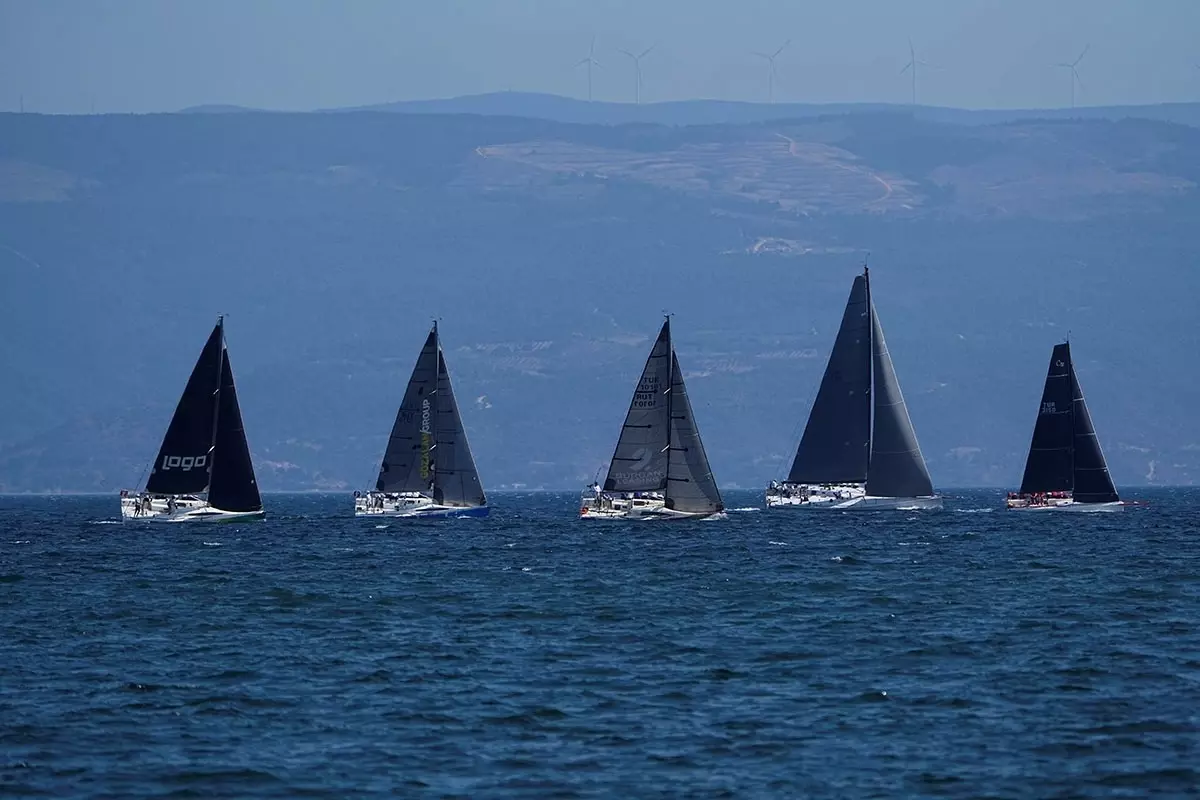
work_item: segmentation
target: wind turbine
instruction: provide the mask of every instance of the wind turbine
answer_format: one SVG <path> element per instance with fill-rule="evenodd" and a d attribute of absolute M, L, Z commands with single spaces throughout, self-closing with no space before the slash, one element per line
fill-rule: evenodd
<path fill-rule="evenodd" d="M 932 66 L 927 62 L 916 57 L 914 47 L 909 37 L 910 61 L 901 69 L 900 75 L 911 70 L 911 103 L 915 106 L 917 102 L 917 74 L 919 66 Z"/>
<path fill-rule="evenodd" d="M 593 66 L 602 69 L 602 65 L 594 57 L 596 38 L 594 35 L 592 38 L 588 56 L 575 64 L 576 68 L 586 64 L 587 68 L 588 90 L 588 101 L 592 102 L 592 95 L 593 81 L 592 70 Z"/>
<path fill-rule="evenodd" d="M 642 75 L 640 63 L 641 59 L 650 53 L 657 45 L 655 44 L 648 48 L 637 54 L 627 50 L 619 48 L 619 51 L 625 54 L 633 60 L 635 67 L 635 82 L 636 80 L 635 92 L 636 104 L 640 105 L 640 91 L 642 87 Z"/>
<path fill-rule="evenodd" d="M 1076 68 L 1091 47 L 1088 43 L 1078 57 L 1072 62 L 1060 62 L 1056 66 L 1061 68 L 1065 68 L 1070 71 L 1071 85 L 1071 109 L 1075 108 L 1076 83 L 1082 89 L 1083 87 Z"/>
<path fill-rule="evenodd" d="M 782 44 L 777 50 L 770 54 L 755 51 L 753 54 L 758 56 L 768 61 L 769 65 L 769 76 L 768 85 L 769 103 L 774 103 L 774 82 L 776 74 L 776 59 L 790 44 L 790 39 Z"/>

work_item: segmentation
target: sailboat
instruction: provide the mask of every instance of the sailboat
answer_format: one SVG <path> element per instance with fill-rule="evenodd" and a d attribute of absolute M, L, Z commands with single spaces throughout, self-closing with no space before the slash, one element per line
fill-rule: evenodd
<path fill-rule="evenodd" d="M 603 485 L 595 482 L 582 493 L 580 519 L 659 519 L 708 517 L 721 513 L 724 507 L 703 446 L 671 339 L 670 320 L 668 315 L 652 348 L 634 393 Z"/>
<path fill-rule="evenodd" d="M 374 491 L 355 492 L 355 516 L 437 518 L 486 516 L 489 510 L 459 412 L 435 322 L 417 359 L 388 441 Z"/>
<path fill-rule="evenodd" d="M 121 511 L 123 520 L 161 522 L 222 521 L 262 517 L 264 513 L 244 430 L 223 329 L 223 317 L 219 317 L 196 363 L 170 423 L 143 492 L 121 491 Z"/>
<path fill-rule="evenodd" d="M 1024 474 L 1019 492 L 1009 494 L 1006 502 L 1007 508 L 1025 510 L 1106 511 L 1120 510 L 1122 506 L 1112 480 L 1072 363 L 1069 341 L 1053 348 Z"/>
<path fill-rule="evenodd" d="M 772 481 L 765 494 L 768 508 L 817 508 L 843 510 L 908 509 L 940 509 L 943 500 L 936 496 L 900 388 L 871 295 L 868 269 L 864 267 L 863 274 L 855 278 L 824 376 L 787 479 L 781 482 Z"/>

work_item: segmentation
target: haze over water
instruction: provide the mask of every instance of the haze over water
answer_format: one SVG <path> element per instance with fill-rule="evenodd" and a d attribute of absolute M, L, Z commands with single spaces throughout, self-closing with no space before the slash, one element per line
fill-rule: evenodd
<path fill-rule="evenodd" d="M 584 524 L 574 520 L 576 495 L 495 495 L 493 517 L 450 524 L 388 525 L 349 518 L 347 496 L 269 495 L 263 524 L 148 528 L 117 524 L 113 497 L 4 498 L 0 512 L 0 794 L 131 798 L 193 793 L 207 797 L 573 797 L 690 796 L 1179 797 L 1195 789 L 1200 651 L 1196 490 L 1150 490 L 1148 506 L 1118 514 L 1068 515 L 1003 513 L 997 492 L 960 492 L 937 514 L 799 514 L 758 512 L 759 495 L 727 492 L 728 519 L 680 524 Z"/>

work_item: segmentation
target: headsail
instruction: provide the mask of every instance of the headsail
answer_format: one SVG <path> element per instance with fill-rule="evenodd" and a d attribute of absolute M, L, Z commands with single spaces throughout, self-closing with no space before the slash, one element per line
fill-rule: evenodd
<path fill-rule="evenodd" d="M 668 399 L 667 394 L 671 379 L 671 354 L 670 319 L 664 322 L 659 335 L 652 348 L 636 388 L 603 486 L 606 491 L 657 491 L 666 488 L 669 435 Z"/>
<path fill-rule="evenodd" d="M 169 425 L 146 485 L 146 491 L 157 494 L 192 494 L 205 492 L 209 486 L 212 463 L 211 459 L 224 345 L 222 320 L 218 320 L 196 363 Z"/>
<path fill-rule="evenodd" d="M 216 435 L 213 447 L 211 482 L 207 499 L 211 506 L 225 511 L 246 512 L 262 510 L 261 496 L 256 482 L 250 453 L 245 434 L 227 349 L 222 359 Z"/>
<path fill-rule="evenodd" d="M 670 360 L 672 365 L 669 401 L 670 417 L 669 453 L 665 502 L 667 508 L 682 512 L 710 514 L 723 510 L 723 504 L 695 421 L 679 364 L 672 351 Z"/>
<path fill-rule="evenodd" d="M 435 436 L 436 440 L 433 498 L 436 503 L 453 506 L 474 507 L 486 505 L 486 499 L 469 446 L 442 351 L 439 342 L 438 353 Z"/>
<path fill-rule="evenodd" d="M 435 394 L 437 386 L 438 339 L 436 324 L 429 334 L 416 362 L 394 424 L 384 455 L 376 485 L 378 491 L 392 492 L 411 491 L 427 491 L 431 489 L 434 465 L 435 427 Z"/>
<path fill-rule="evenodd" d="M 787 481 L 794 483 L 861 483 L 867 480 L 871 438 L 871 327 L 865 276 L 857 276 L 853 284 L 838 333 Z"/>
<path fill-rule="evenodd" d="M 1069 491 L 1073 489 L 1072 456 L 1074 448 L 1073 433 L 1075 418 L 1073 407 L 1071 357 L 1068 343 L 1055 345 L 1052 353 L 1020 491 L 1024 494 L 1057 491 Z"/>
<path fill-rule="evenodd" d="M 1074 413 L 1074 481 L 1073 500 L 1082 503 L 1102 503 L 1117 502 L 1119 498 L 1109 472 L 1080 386 L 1072 364 L 1070 368 L 1070 384 Z"/>
<path fill-rule="evenodd" d="M 933 494 L 932 482 L 918 444 L 899 385 L 868 286 L 868 300 L 872 329 L 874 419 L 872 437 L 871 456 L 866 487 L 867 495 L 879 497 L 927 497 Z"/>

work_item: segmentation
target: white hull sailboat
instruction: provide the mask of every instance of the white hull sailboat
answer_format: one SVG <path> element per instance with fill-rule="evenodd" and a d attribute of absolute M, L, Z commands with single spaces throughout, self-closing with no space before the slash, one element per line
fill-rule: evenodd
<path fill-rule="evenodd" d="M 143 493 L 127 493 L 121 500 L 121 510 L 123 519 L 133 521 L 156 522 L 228 522 L 262 518 L 264 514 L 263 510 L 241 512 L 224 510 L 214 506 L 201 498 L 190 496 L 156 496 Z"/>
<path fill-rule="evenodd" d="M 766 503 L 769 508 L 793 507 L 798 508 L 822 508 L 834 510 L 932 510 L 941 508 L 943 504 L 941 497 L 878 497 L 867 495 L 864 484 L 811 485 L 805 484 L 776 484 L 768 489 Z"/>
<path fill-rule="evenodd" d="M 867 268 L 855 278 L 834 346 L 788 477 L 782 482 L 773 481 L 766 490 L 765 503 L 770 509 L 816 509 L 846 511 L 903 510 L 929 510 L 942 508 L 942 498 L 936 495 L 914 431 L 872 299 Z"/>
<path fill-rule="evenodd" d="M 634 393 L 603 485 L 596 483 L 587 488 L 581 497 L 579 518 L 593 520 L 640 520 L 691 519 L 716 516 L 723 512 L 723 504 L 703 446 L 671 339 L 670 320 L 668 316 L 652 348 Z"/>
<path fill-rule="evenodd" d="M 435 322 L 417 359 L 387 444 L 374 490 L 355 493 L 355 515 L 359 517 L 426 518 L 486 517 L 489 509 L 468 442 L 453 390 Z"/>
<path fill-rule="evenodd" d="M 264 512 L 245 435 L 223 328 L 223 316 L 219 318 L 197 361 L 165 435 L 144 490 L 139 492 L 121 491 L 120 507 L 123 520 L 142 522 L 219 522 L 262 518 Z"/>
<path fill-rule="evenodd" d="M 1052 352 L 1020 491 L 1007 495 L 1006 508 L 1019 511 L 1112 512 L 1123 508 L 1112 480 L 1073 365 L 1069 341 L 1055 346 Z"/>

